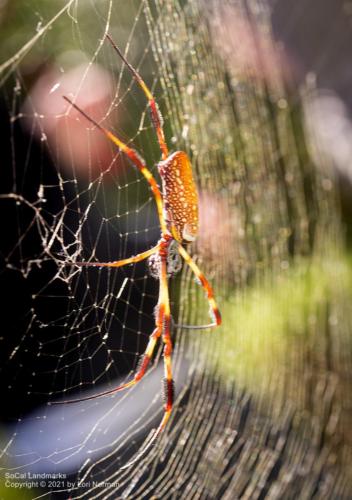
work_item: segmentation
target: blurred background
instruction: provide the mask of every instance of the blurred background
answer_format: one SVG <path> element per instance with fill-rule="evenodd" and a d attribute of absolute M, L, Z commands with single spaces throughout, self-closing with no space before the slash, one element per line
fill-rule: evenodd
<path fill-rule="evenodd" d="M 347 499 L 352 497 L 351 374 L 352 362 L 351 313 L 352 169 L 351 82 L 352 3 L 336 0 L 251 0 L 173 0 L 5 1 L 0 2 L 1 43 L 0 47 L 1 207 L 0 279 L 2 306 L 0 343 L 2 404 L 0 433 L 2 498 L 212 498 L 316 498 Z M 64 94 L 75 100 L 89 115 L 139 151 L 156 177 L 160 152 L 144 96 L 103 35 L 108 31 L 154 93 L 164 119 L 164 129 L 170 150 L 185 150 L 191 158 L 200 196 L 200 234 L 190 251 L 214 287 L 224 324 L 213 332 L 173 328 L 176 401 L 173 416 L 163 436 L 142 461 L 126 471 L 118 470 L 132 457 L 161 417 L 162 358 L 160 349 L 144 381 L 127 393 L 71 405 L 50 406 L 50 402 L 94 394 L 115 387 L 132 376 L 152 332 L 159 287 L 144 262 L 121 269 L 81 268 L 71 265 L 76 261 L 114 261 L 154 246 L 160 235 L 154 200 L 147 184 L 126 157 L 61 98 Z M 172 315 L 177 324 L 208 323 L 208 304 L 188 268 L 170 281 Z M 27 483 L 34 473 L 45 479 L 33 487 Z"/>

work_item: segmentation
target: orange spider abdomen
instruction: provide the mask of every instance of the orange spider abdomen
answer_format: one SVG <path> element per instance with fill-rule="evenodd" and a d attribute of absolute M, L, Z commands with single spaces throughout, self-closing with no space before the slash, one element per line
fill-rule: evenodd
<path fill-rule="evenodd" d="M 177 151 L 158 164 L 159 171 L 162 181 L 164 208 L 166 222 L 169 230 L 174 238 L 181 243 L 189 243 L 195 240 L 198 230 L 198 196 L 196 187 L 193 176 L 191 163 L 186 153 L 182 151 Z"/>

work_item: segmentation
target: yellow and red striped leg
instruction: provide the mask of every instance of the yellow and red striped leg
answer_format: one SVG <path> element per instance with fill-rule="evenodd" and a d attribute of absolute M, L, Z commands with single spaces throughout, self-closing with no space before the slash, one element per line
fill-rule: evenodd
<path fill-rule="evenodd" d="M 162 154 L 162 159 L 165 160 L 169 154 L 167 145 L 165 139 L 163 128 L 163 120 L 161 114 L 154 97 L 150 90 L 142 78 L 132 65 L 128 62 L 122 53 L 109 34 L 106 34 L 106 37 L 109 41 L 119 56 L 126 65 L 139 85 L 143 91 L 148 101 L 148 104 L 150 108 L 152 122 L 156 132 L 159 144 Z"/>
<path fill-rule="evenodd" d="M 161 279 L 159 285 L 159 299 L 157 308 L 156 323 L 156 327 L 153 332 L 150 336 L 145 352 L 142 358 L 136 373 L 134 377 L 131 381 L 127 383 L 122 385 L 115 389 L 116 391 L 124 389 L 130 387 L 134 385 L 142 379 L 145 373 L 153 354 L 157 341 L 162 334 L 165 327 L 165 305 L 163 299 L 164 289 L 164 285 Z M 170 312 L 169 305 L 167 302 L 168 316 L 170 319 Z M 158 246 L 161 247 L 162 243 Z"/>
<path fill-rule="evenodd" d="M 133 386 L 139 382 L 143 377 L 146 371 L 153 354 L 157 341 L 160 336 L 162 332 L 162 320 L 161 325 L 154 329 L 153 333 L 150 336 L 148 344 L 145 352 L 142 358 L 136 373 L 132 380 L 115 388 L 90 396 L 70 400 L 60 401 L 49 403 L 53 405 L 64 404 L 76 403 L 80 402 L 94 399 L 109 395 L 129 388 Z"/>
<path fill-rule="evenodd" d="M 125 154 L 142 174 L 148 182 L 155 197 L 161 230 L 164 235 L 167 231 L 166 223 L 163 214 L 163 202 L 161 193 L 158 185 L 154 177 L 139 154 L 133 149 L 128 146 L 115 135 L 111 132 L 103 127 L 86 113 L 77 105 L 67 97 L 63 95 L 63 98 L 91 123 L 95 126 Z"/>
<path fill-rule="evenodd" d="M 161 263 L 161 271 L 160 282 L 162 294 L 161 299 L 161 303 L 164 309 L 164 325 L 162 338 L 164 343 L 164 349 L 163 353 L 164 357 L 164 385 L 165 383 L 164 392 L 165 403 L 164 410 L 164 416 L 156 432 L 157 436 L 163 430 L 171 414 L 174 397 L 174 382 L 172 376 L 172 365 L 171 361 L 172 347 L 170 332 L 170 321 L 171 319 L 169 294 L 167 278 L 167 254 L 163 252 L 162 247 L 159 252 Z"/>
<path fill-rule="evenodd" d="M 157 245 L 146 251 L 125 259 L 120 260 L 111 262 L 67 262 L 66 265 L 70 265 L 74 266 L 76 265 L 82 267 L 122 267 L 129 264 L 139 262 L 144 260 L 158 251 L 160 247 L 159 242 Z"/>
<path fill-rule="evenodd" d="M 170 322 L 171 318 L 167 278 L 167 249 L 161 248 L 159 252 L 161 262 L 160 281 L 160 288 L 159 313 L 161 310 L 161 315 L 163 322 L 163 331 L 162 335 L 164 344 L 164 348 L 163 352 L 164 358 L 164 372 L 165 376 L 164 381 L 164 395 L 165 401 L 163 417 L 158 427 L 152 430 L 141 449 L 133 459 L 121 468 L 121 470 L 129 468 L 147 453 L 157 438 L 164 429 L 170 417 L 173 406 L 174 394 L 174 383 L 172 377 L 171 355 L 172 351 L 172 344 L 170 334 Z"/>
<path fill-rule="evenodd" d="M 214 298 L 214 295 L 212 287 L 199 268 L 192 259 L 186 250 L 179 243 L 178 250 L 180 254 L 189 266 L 193 272 L 199 280 L 206 293 L 213 317 L 214 323 L 209 325 L 204 325 L 197 328 L 204 328 L 212 326 L 217 326 L 221 324 L 221 315 Z"/>

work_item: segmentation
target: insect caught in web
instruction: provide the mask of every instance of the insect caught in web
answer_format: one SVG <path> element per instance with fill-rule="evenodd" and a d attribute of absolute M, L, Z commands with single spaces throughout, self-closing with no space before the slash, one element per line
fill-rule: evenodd
<path fill-rule="evenodd" d="M 138 368 L 132 380 L 117 387 L 85 398 L 57 402 L 56 404 L 74 403 L 104 396 L 129 388 L 138 383 L 143 377 L 152 358 L 158 339 L 162 338 L 163 346 L 165 397 L 164 414 L 159 426 L 151 432 L 137 456 L 123 468 L 130 466 L 145 454 L 166 426 L 171 414 L 174 398 L 174 387 L 171 358 L 172 353 L 170 301 L 169 296 L 168 279 L 180 270 L 183 258 L 188 265 L 205 291 L 213 322 L 205 325 L 180 325 L 186 328 L 198 329 L 215 327 L 221 324 L 221 316 L 215 301 L 212 287 L 184 247 L 195 240 L 198 230 L 198 197 L 190 160 L 185 152 L 181 151 L 170 153 L 165 140 L 162 117 L 153 95 L 140 75 L 126 59 L 109 35 L 106 36 L 114 49 L 127 67 L 147 98 L 153 127 L 154 127 L 161 152 L 161 160 L 157 165 L 162 183 L 162 190 L 140 155 L 111 132 L 102 126 L 89 116 L 76 104 L 66 96 L 63 98 L 91 123 L 107 136 L 130 160 L 146 179 L 149 184 L 155 199 L 161 231 L 160 239 L 155 246 L 134 256 L 113 262 L 80 262 L 75 264 L 79 266 L 120 267 L 148 259 L 149 268 L 152 275 L 159 280 L 159 290 L 157 306 L 155 310 L 155 327 L 152 332 Z"/>

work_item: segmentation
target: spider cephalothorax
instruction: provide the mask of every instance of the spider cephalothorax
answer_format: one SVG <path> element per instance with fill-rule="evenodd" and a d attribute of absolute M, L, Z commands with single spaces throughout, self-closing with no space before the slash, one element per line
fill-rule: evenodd
<path fill-rule="evenodd" d="M 178 251 L 178 244 L 174 239 L 170 239 L 168 248 L 167 257 L 167 276 L 172 277 L 176 275 L 180 271 L 182 267 L 182 259 Z M 160 271 L 161 261 L 159 253 L 155 253 L 148 258 L 148 264 L 149 272 L 154 279 L 159 279 L 160 275 Z"/>
<path fill-rule="evenodd" d="M 130 466 L 146 452 L 164 428 L 171 414 L 174 397 L 174 389 L 171 362 L 172 344 L 170 332 L 171 317 L 168 284 L 168 277 L 172 276 L 180 270 L 183 258 L 188 265 L 205 291 L 210 307 L 213 323 L 194 326 L 182 325 L 187 328 L 207 328 L 220 325 L 221 317 L 215 301 L 213 291 L 208 281 L 183 246 L 195 240 L 198 230 L 198 198 L 196 186 L 193 177 L 191 164 L 186 152 L 180 151 L 170 154 L 164 136 L 162 117 L 152 94 L 141 77 L 126 59 L 109 35 L 106 35 L 116 51 L 127 66 L 147 97 L 153 125 L 155 129 L 162 156 L 158 168 L 162 182 L 162 192 L 142 157 L 114 134 L 95 121 L 71 100 L 65 97 L 70 104 L 91 123 L 97 127 L 129 158 L 132 163 L 144 176 L 149 184 L 155 199 L 161 231 L 160 239 L 155 246 L 137 255 L 113 262 L 75 262 L 79 266 L 118 267 L 148 259 L 150 273 L 159 280 L 159 295 L 155 313 L 155 327 L 149 338 L 147 346 L 132 380 L 110 390 L 89 397 L 59 402 L 59 404 L 76 402 L 95 398 L 114 393 L 135 385 L 143 378 L 153 354 L 157 341 L 161 337 L 163 342 L 164 376 L 164 387 L 165 395 L 164 415 L 158 427 L 153 431 L 136 457 L 123 468 Z"/>

